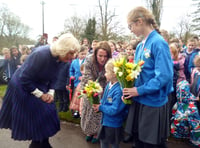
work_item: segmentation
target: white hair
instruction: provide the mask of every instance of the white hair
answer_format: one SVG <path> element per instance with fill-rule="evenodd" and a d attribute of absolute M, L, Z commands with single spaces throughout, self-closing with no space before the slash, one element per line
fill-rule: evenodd
<path fill-rule="evenodd" d="M 52 44 L 51 49 L 52 55 L 55 56 L 65 57 L 68 52 L 73 51 L 79 51 L 80 49 L 80 45 L 78 41 L 72 34 L 68 33 L 62 35 L 57 39 L 59 40 L 57 40 Z"/>

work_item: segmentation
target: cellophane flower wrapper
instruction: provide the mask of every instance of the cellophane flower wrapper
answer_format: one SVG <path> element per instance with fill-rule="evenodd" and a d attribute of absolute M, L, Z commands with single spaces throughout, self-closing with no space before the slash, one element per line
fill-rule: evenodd
<path fill-rule="evenodd" d="M 128 62 L 127 58 L 125 57 L 121 57 L 116 59 L 115 59 L 113 63 L 114 65 L 114 71 L 120 84 L 122 88 L 132 88 L 134 85 L 135 81 L 139 75 L 142 70 L 142 67 L 144 63 L 142 60 L 137 63 Z M 124 99 L 124 103 L 126 104 L 130 104 L 132 103 L 132 99 Z"/>

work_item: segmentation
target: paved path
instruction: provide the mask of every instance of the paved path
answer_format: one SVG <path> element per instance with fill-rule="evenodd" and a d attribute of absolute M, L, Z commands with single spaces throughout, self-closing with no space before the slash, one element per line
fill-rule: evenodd
<path fill-rule="evenodd" d="M 54 136 L 50 138 L 50 142 L 53 147 L 54 148 L 100 148 L 99 142 L 98 144 L 94 144 L 85 141 L 85 136 L 82 132 L 80 126 L 77 124 L 70 123 L 66 122 L 61 122 L 61 130 Z M 11 131 L 7 129 L 0 129 L 0 148 L 28 148 L 30 143 L 30 141 L 16 141 L 12 139 L 11 138 Z M 168 144 L 168 148 L 194 148 L 194 147 L 182 141 L 169 140 Z M 120 146 L 122 148 L 131 148 L 131 144 L 130 143 L 126 144 L 125 143 L 121 143 Z M 0 100 L 0 109 L 1 107 L 1 98 Z"/>
<path fill-rule="evenodd" d="M 61 123 L 61 131 L 58 132 L 55 136 L 50 138 L 50 142 L 53 147 L 54 148 L 100 148 L 100 145 L 98 144 L 94 144 L 85 141 L 85 136 L 82 132 L 80 126 L 72 123 L 62 122 Z M 0 148 L 28 148 L 30 141 L 15 141 L 10 138 L 11 134 L 10 130 L 1 129 L 0 132 Z M 180 141 L 181 142 L 179 142 L 171 140 L 168 143 L 168 148 L 194 148 L 188 144 L 185 143 Z M 121 143 L 120 146 L 122 148 L 131 148 L 131 144 L 129 143 L 130 144 Z"/>

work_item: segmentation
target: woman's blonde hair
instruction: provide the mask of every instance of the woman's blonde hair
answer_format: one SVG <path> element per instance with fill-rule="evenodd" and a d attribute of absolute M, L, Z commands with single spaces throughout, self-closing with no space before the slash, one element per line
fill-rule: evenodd
<path fill-rule="evenodd" d="M 72 34 L 68 33 L 62 35 L 57 39 L 59 40 L 57 40 L 52 44 L 51 49 L 52 55 L 55 56 L 65 57 L 68 52 L 73 51 L 79 51 L 80 49 L 80 45 L 78 41 Z"/>
<path fill-rule="evenodd" d="M 130 22 L 137 22 L 139 18 L 140 18 L 149 25 L 153 25 L 152 26 L 159 34 L 160 32 L 160 31 L 155 19 L 154 15 L 147 9 L 143 7 L 139 6 L 140 7 L 137 7 L 133 9 L 128 13 L 127 20 Z"/>

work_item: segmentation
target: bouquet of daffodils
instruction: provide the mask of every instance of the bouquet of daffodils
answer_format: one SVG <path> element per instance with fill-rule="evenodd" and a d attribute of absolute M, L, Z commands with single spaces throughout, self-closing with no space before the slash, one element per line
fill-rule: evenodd
<path fill-rule="evenodd" d="M 80 91 L 78 95 L 79 97 L 77 98 L 80 98 L 84 96 L 87 97 L 91 105 L 95 104 L 99 104 L 100 102 L 99 94 L 102 93 L 103 90 L 99 83 L 96 81 L 89 80 L 88 82 L 83 89 L 83 90 Z"/>
<path fill-rule="evenodd" d="M 114 71 L 116 75 L 118 80 L 121 85 L 122 88 L 132 88 L 134 84 L 136 78 L 137 78 L 141 71 L 142 65 L 144 64 L 144 60 L 143 62 L 142 60 L 137 63 L 128 62 L 126 57 L 121 57 L 117 59 L 115 59 L 115 60 L 113 64 L 114 64 Z M 131 99 L 124 99 L 124 103 L 126 104 L 130 104 L 132 103 Z"/>

